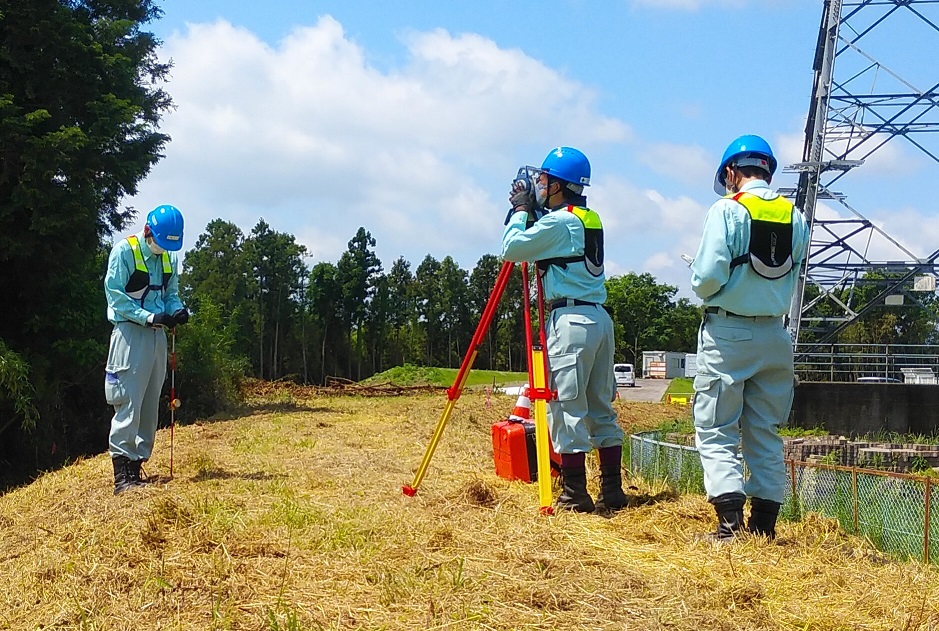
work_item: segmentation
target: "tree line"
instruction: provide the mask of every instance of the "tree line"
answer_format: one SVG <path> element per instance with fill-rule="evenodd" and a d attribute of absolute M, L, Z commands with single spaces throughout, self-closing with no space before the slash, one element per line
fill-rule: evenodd
<path fill-rule="evenodd" d="M 438 260 L 429 254 L 416 266 L 401 256 L 387 269 L 375 253 L 376 239 L 363 227 L 359 228 L 336 263 L 322 262 L 306 266 L 307 249 L 291 235 L 273 230 L 262 218 L 247 236 L 233 223 L 218 219 L 211 221 L 185 257 L 180 286 L 184 299 L 193 309 L 196 321 L 205 308 L 219 314 L 219 324 L 231 342 L 226 347 L 252 377 L 275 380 L 286 378 L 305 383 L 322 384 L 329 376 L 360 380 L 394 366 L 412 364 L 436 367 L 458 367 L 465 356 L 503 263 L 496 255 L 484 254 L 471 270 L 462 269 L 450 255 Z M 676 298 L 678 288 L 658 283 L 652 275 L 632 273 L 608 279 L 608 307 L 616 326 L 616 359 L 639 364 L 644 349 L 693 351 L 700 310 L 684 298 Z M 522 279 L 515 273 L 499 301 L 476 360 L 476 368 L 516 371 L 527 371 Z"/>

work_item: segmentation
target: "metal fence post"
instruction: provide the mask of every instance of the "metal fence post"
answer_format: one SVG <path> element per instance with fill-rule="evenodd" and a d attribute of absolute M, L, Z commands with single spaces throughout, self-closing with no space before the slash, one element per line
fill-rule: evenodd
<path fill-rule="evenodd" d="M 797 503 L 799 500 L 798 494 L 796 486 L 796 480 L 795 461 L 790 459 L 790 468 L 791 486 L 794 504 L 794 505 L 798 505 Z"/>
<path fill-rule="evenodd" d="M 853 522 L 854 530 L 852 534 L 857 535 L 859 531 L 859 509 L 858 486 L 858 474 L 856 465 L 852 467 L 852 484 L 853 506 Z"/>
<path fill-rule="evenodd" d="M 931 480 L 930 476 L 925 476 L 925 502 L 924 543 L 924 559 L 927 564 L 930 562 L 930 523 L 931 519 L 930 515 L 931 511 Z"/>

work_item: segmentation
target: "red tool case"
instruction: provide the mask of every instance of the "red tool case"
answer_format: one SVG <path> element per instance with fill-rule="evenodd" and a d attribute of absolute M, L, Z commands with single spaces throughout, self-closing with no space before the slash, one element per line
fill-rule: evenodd
<path fill-rule="evenodd" d="M 492 439 L 496 474 L 500 477 L 510 480 L 519 480 L 527 482 L 533 482 L 537 480 L 537 463 L 534 422 L 528 421 L 507 420 L 492 424 Z M 549 442 L 552 475 L 557 475 L 560 460 Z"/>

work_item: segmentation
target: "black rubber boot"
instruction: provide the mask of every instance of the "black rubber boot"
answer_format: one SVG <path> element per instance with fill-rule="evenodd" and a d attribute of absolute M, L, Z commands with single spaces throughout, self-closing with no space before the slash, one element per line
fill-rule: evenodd
<path fill-rule="evenodd" d="M 615 511 L 627 507 L 628 499 L 622 488 L 622 446 L 617 446 L 599 449 L 601 479 L 600 484 L 600 493 L 597 499 L 596 506 L 597 510 Z"/>
<path fill-rule="evenodd" d="M 557 508 L 564 510 L 572 510 L 578 512 L 589 513 L 595 511 L 595 505 L 587 490 L 586 467 L 561 467 L 562 492 L 557 501 Z"/>
<path fill-rule="evenodd" d="M 134 481 L 133 474 L 132 463 L 126 456 L 114 456 L 112 460 L 114 471 L 114 495 L 120 494 L 126 491 L 137 487 L 138 483 Z"/>
<path fill-rule="evenodd" d="M 709 500 L 714 506 L 718 519 L 718 526 L 716 532 L 711 533 L 706 537 L 715 542 L 728 542 L 734 539 L 744 526 L 743 508 L 747 497 L 741 493 L 726 493 Z"/>
<path fill-rule="evenodd" d="M 128 460 L 129 464 L 129 470 L 133 483 L 138 486 L 145 486 L 148 482 L 148 480 L 143 478 L 141 469 L 142 469 L 143 460 Z"/>
<path fill-rule="evenodd" d="M 775 526 L 781 505 L 780 503 L 753 497 L 751 500 L 751 512 L 748 527 L 750 532 L 754 534 L 768 537 L 770 539 L 774 539 L 776 535 Z"/>

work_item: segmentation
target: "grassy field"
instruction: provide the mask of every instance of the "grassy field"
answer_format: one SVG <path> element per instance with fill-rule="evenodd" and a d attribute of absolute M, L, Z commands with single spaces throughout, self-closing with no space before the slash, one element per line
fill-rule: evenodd
<path fill-rule="evenodd" d="M 393 368 L 373 376 L 362 382 L 367 384 L 390 383 L 397 385 L 434 385 L 448 387 L 453 385 L 458 373 L 458 368 L 429 368 L 406 365 Z M 528 381 L 528 372 L 514 372 L 471 369 L 465 385 L 469 387 L 480 386 L 501 386 L 524 383 Z"/>
<path fill-rule="evenodd" d="M 671 380 L 666 391 L 666 395 L 670 394 L 683 395 L 690 395 L 694 393 L 693 384 L 693 378 L 679 377 Z"/>
<path fill-rule="evenodd" d="M 500 479 L 493 474 L 490 425 L 511 411 L 515 397 L 468 392 L 458 401 L 418 495 L 409 499 L 400 487 L 411 482 L 447 399 L 441 394 L 377 398 L 324 396 L 319 390 L 285 387 L 253 400 L 242 413 L 176 428 L 173 478 L 169 479 L 169 433 L 161 430 L 148 472 L 159 479 L 147 489 L 112 496 L 110 463 L 106 454 L 83 460 L 0 497 L 0 629 L 233 629 L 258 630 L 438 629 L 819 630 L 922 630 L 939 628 L 939 572 L 931 567 L 887 559 L 862 540 L 844 535 L 832 521 L 815 518 L 781 526 L 777 542 L 750 538 L 718 547 L 696 537 L 713 527 L 713 512 L 702 496 L 682 496 L 629 479 L 631 506 L 612 517 L 574 514 L 540 517 L 535 486 Z M 615 402 L 626 431 L 655 427 L 685 411 L 673 405 Z M 591 489 L 596 492 L 596 462 L 590 457 Z"/>

